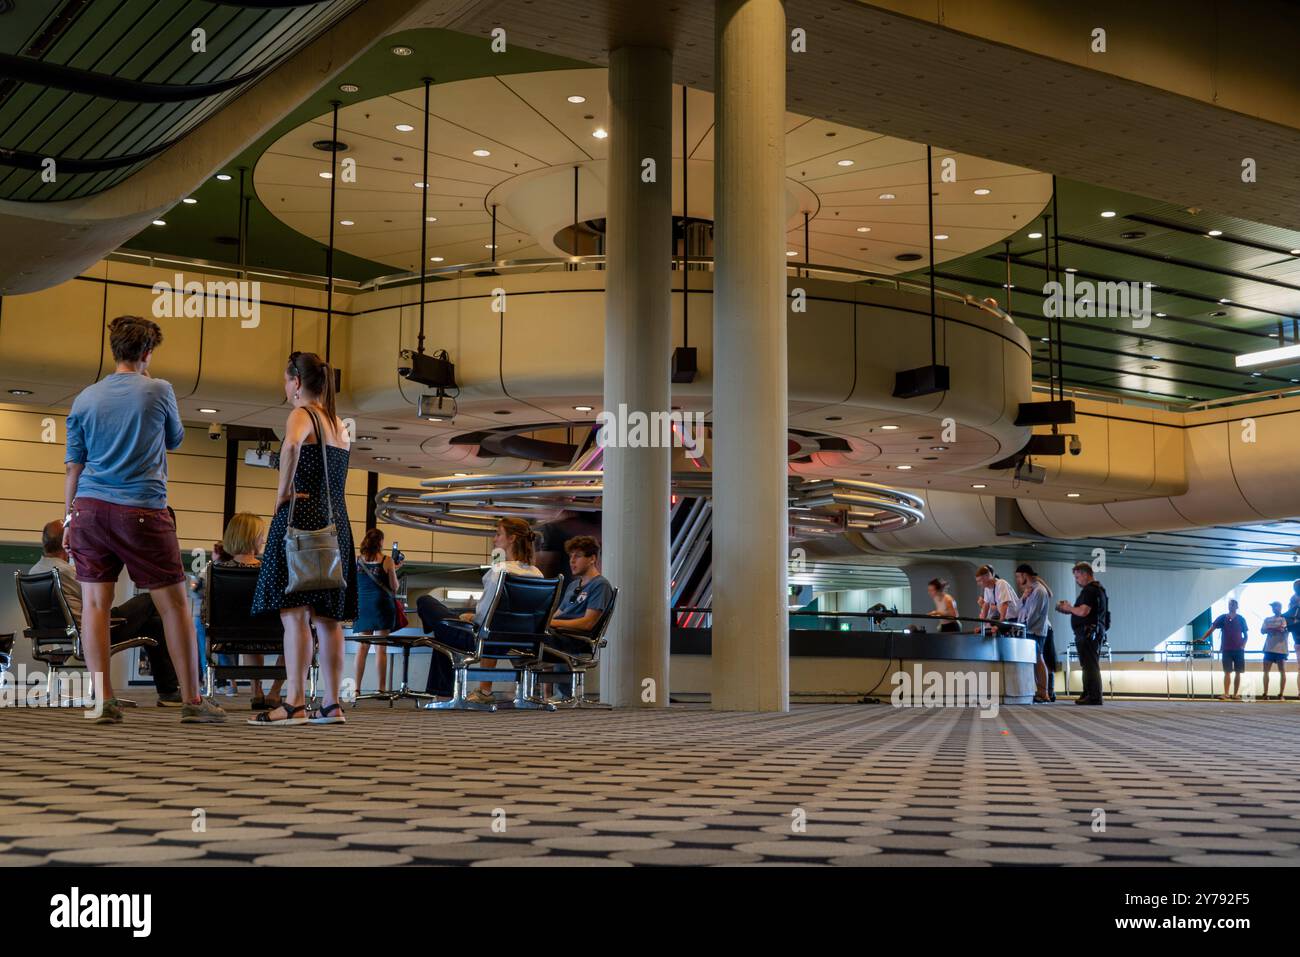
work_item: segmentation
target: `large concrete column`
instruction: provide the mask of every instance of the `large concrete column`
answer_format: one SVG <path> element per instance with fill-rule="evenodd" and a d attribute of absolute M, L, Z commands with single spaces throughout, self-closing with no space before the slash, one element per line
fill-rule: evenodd
<path fill-rule="evenodd" d="M 788 709 L 787 520 L 787 383 L 785 215 L 785 17 L 781 0 L 717 0 L 715 32 L 715 259 L 713 337 L 714 376 L 713 453 L 713 708 L 720 710 L 782 711 Z"/>
<path fill-rule="evenodd" d="M 607 274 L 605 339 L 604 410 L 613 413 L 666 413 L 670 410 L 672 163 L 672 60 L 669 51 L 649 48 L 619 48 L 611 53 L 609 76 L 611 115 L 609 146 L 606 250 Z M 604 453 L 603 572 L 620 591 L 600 669 L 601 699 L 619 706 L 665 707 L 668 702 L 670 448 L 622 448 L 607 446 Z M 643 681 L 654 679 L 653 701 L 643 701 Z M 647 182 L 645 159 L 654 159 L 653 181 Z"/>

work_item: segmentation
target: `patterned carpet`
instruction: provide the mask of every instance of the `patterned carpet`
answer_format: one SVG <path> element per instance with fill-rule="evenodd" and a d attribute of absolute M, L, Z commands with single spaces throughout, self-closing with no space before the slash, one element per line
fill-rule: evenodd
<path fill-rule="evenodd" d="M 319 865 L 673 865 L 816 864 L 877 866 L 1026 864 L 1047 865 L 1275 865 L 1300 863 L 1300 705 L 1285 703 L 1121 702 L 1084 710 L 1070 705 L 1008 708 L 992 720 L 959 710 L 902 710 L 883 705 L 803 705 L 787 715 L 721 714 L 693 705 L 657 712 L 437 713 L 367 702 L 342 726 L 255 730 L 241 724 L 182 727 L 176 710 L 155 709 L 143 698 L 122 727 L 93 727 L 77 713 L 17 709 L 0 712 L 0 864 Z"/>

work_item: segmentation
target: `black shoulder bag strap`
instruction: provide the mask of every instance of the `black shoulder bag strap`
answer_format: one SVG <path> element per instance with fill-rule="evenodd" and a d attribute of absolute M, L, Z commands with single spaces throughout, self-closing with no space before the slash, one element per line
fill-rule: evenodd
<path fill-rule="evenodd" d="M 329 465 L 323 433 L 319 420 L 314 411 L 305 407 L 304 409 L 311 418 L 314 431 L 321 454 L 327 508 L 326 527 L 334 522 L 329 477 Z M 293 512 L 297 497 L 296 488 L 296 472 L 301 463 L 301 451 L 298 461 L 295 465 L 294 485 L 291 489 L 290 507 L 287 523 L 288 528 L 293 528 Z"/>

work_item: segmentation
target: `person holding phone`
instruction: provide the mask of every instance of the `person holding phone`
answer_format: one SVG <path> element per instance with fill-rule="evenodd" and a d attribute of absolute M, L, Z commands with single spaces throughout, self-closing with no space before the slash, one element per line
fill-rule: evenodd
<path fill-rule="evenodd" d="M 384 555 L 384 533 L 375 527 L 366 532 L 361 543 L 357 560 L 358 612 L 353 627 L 353 634 L 358 641 L 355 663 L 355 688 L 360 693 L 370 647 L 362 636 L 385 637 L 397 629 L 396 596 L 399 587 L 396 572 L 400 566 L 399 553 L 394 542 L 393 556 Z M 387 648 L 381 645 L 376 648 L 376 663 L 378 671 L 378 692 L 387 692 Z"/>

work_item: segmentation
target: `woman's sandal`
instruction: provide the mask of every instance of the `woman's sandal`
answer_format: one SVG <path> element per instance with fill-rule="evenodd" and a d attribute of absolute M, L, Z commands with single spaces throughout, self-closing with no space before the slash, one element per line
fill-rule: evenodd
<path fill-rule="evenodd" d="M 295 706 L 282 703 L 275 708 L 260 713 L 254 718 L 247 720 L 247 724 L 260 727 L 275 726 L 300 725 L 307 723 L 309 719 L 305 717 L 295 717 L 299 714 L 306 712 L 306 705 Z M 279 709 L 283 709 L 287 716 L 282 719 L 272 719 L 270 716 L 273 711 Z"/>
<path fill-rule="evenodd" d="M 312 717 L 307 719 L 309 723 L 321 725 L 328 724 L 347 724 L 346 719 L 343 715 L 340 703 L 329 704 L 314 712 Z"/>

